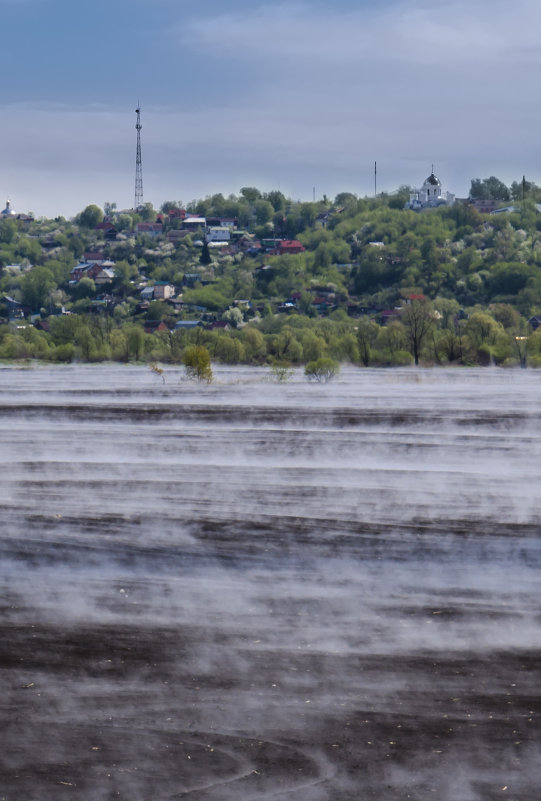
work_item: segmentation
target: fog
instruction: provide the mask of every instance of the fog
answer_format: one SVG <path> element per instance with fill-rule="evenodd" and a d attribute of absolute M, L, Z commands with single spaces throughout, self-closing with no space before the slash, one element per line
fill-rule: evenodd
<path fill-rule="evenodd" d="M 541 784 L 540 680 L 541 676 L 540 528 L 541 412 L 537 372 L 517 370 L 376 370 L 347 368 L 329 385 L 309 385 L 299 369 L 288 383 L 276 383 L 266 368 L 217 368 L 211 386 L 187 382 L 179 368 L 165 368 L 166 383 L 145 367 L 76 365 L 1 369 L 0 562 L 2 717 L 1 801 L 112 801 L 151 801 L 352 800 L 537 801 Z"/>

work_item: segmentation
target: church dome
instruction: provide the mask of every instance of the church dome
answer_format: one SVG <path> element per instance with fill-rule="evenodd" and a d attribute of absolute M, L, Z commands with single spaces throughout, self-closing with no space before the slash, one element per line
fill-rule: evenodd
<path fill-rule="evenodd" d="M 425 184 L 429 184 L 433 186 L 441 186 L 441 183 L 439 179 L 435 176 L 433 172 L 432 172 L 428 178 L 426 179 Z"/>
<path fill-rule="evenodd" d="M 6 208 L 1 212 L 1 216 L 4 218 L 9 217 L 16 216 L 16 212 L 11 208 L 11 201 L 8 199 L 6 202 Z"/>

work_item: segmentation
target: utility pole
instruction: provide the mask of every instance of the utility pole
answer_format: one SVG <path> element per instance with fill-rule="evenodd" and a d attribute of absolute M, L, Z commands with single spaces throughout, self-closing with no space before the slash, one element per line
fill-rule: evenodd
<path fill-rule="evenodd" d="M 136 126 L 137 136 L 136 159 L 135 190 L 134 211 L 137 211 L 143 204 L 143 190 L 142 169 L 141 146 L 141 139 L 140 134 L 142 127 L 140 120 L 140 106 L 138 105 L 136 112 Z"/>
<path fill-rule="evenodd" d="M 377 163 L 375 160 L 374 165 L 374 196 L 376 199 L 377 195 Z"/>

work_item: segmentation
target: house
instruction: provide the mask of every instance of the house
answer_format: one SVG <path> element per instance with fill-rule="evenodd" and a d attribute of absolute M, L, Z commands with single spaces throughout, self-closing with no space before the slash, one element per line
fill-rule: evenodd
<path fill-rule="evenodd" d="M 151 334 L 164 331 L 170 332 L 168 326 L 162 321 L 147 321 L 144 326 L 145 333 Z"/>
<path fill-rule="evenodd" d="M 116 231 L 114 224 L 110 221 L 105 220 L 95 225 L 95 230 L 107 231 L 112 230 Z"/>
<path fill-rule="evenodd" d="M 538 329 L 541 324 L 541 316 L 532 316 L 528 321 L 529 324 L 534 331 Z"/>
<path fill-rule="evenodd" d="M 410 294 L 406 296 L 406 302 L 407 304 L 411 303 L 416 300 L 421 301 L 425 301 L 427 297 L 423 294 Z"/>
<path fill-rule="evenodd" d="M 167 241 L 173 244 L 177 244 L 189 234 L 189 231 L 182 229 L 170 229 L 166 235 Z"/>
<path fill-rule="evenodd" d="M 201 275 L 198 273 L 185 273 L 183 279 L 183 285 L 189 287 L 193 288 L 197 283 L 201 281 Z"/>
<path fill-rule="evenodd" d="M 382 311 L 379 316 L 381 321 L 381 325 L 385 325 L 393 320 L 399 319 L 403 309 L 394 308 L 396 309 L 391 309 Z"/>
<path fill-rule="evenodd" d="M 10 296 L 5 295 L 3 299 L 5 303 L 9 319 L 22 319 L 29 314 L 30 314 L 31 310 L 30 308 L 17 301 Z"/>
<path fill-rule="evenodd" d="M 106 259 L 105 255 L 100 251 L 88 251 L 83 254 L 83 262 L 93 262 L 98 264 L 102 264 Z"/>
<path fill-rule="evenodd" d="M 198 320 L 179 320 L 175 325 L 174 331 L 181 330 L 189 330 L 193 329 L 197 327 L 204 327 L 203 321 Z"/>
<path fill-rule="evenodd" d="M 154 297 L 154 288 L 153 286 L 150 286 L 146 287 L 141 291 L 140 296 L 142 301 L 149 301 L 153 299 Z"/>
<path fill-rule="evenodd" d="M 298 240 L 283 240 L 278 242 L 277 247 L 277 253 L 280 255 L 304 253 L 306 249 L 304 247 Z"/>
<path fill-rule="evenodd" d="M 38 330 L 40 330 L 46 332 L 50 332 L 50 323 L 48 319 L 43 320 L 39 319 L 34 323 L 34 327 Z"/>
<path fill-rule="evenodd" d="M 114 271 L 111 267 L 105 265 L 112 265 L 114 262 L 105 262 L 102 266 L 100 271 L 94 279 L 95 283 L 97 286 L 109 283 L 113 281 L 115 277 Z"/>
<path fill-rule="evenodd" d="M 218 329 L 227 331 L 231 329 L 230 323 L 226 320 L 221 320 L 219 321 L 214 321 L 210 323 L 205 326 L 206 330 L 214 330 Z"/>
<path fill-rule="evenodd" d="M 169 220 L 184 220 L 186 216 L 186 210 L 178 208 L 170 208 L 167 213 Z"/>
<path fill-rule="evenodd" d="M 230 229 L 226 227 L 210 227 L 207 232 L 206 237 L 207 243 L 229 243 L 231 236 Z"/>
<path fill-rule="evenodd" d="M 157 237 L 163 233 L 163 225 L 160 223 L 142 222 L 136 223 L 136 228 L 135 230 L 137 235 L 147 235 L 151 237 Z"/>
<path fill-rule="evenodd" d="M 277 310 L 280 313 L 291 313 L 297 310 L 297 305 L 290 300 L 285 301 L 278 305 Z"/>
<path fill-rule="evenodd" d="M 115 277 L 113 269 L 115 263 L 102 258 L 98 260 L 84 261 L 78 263 L 70 272 L 70 278 L 69 283 L 74 286 L 84 277 L 94 280 L 97 285 L 111 282 Z"/>
<path fill-rule="evenodd" d="M 70 278 L 69 283 L 73 285 L 78 283 L 83 277 L 87 277 L 93 280 L 102 272 L 102 263 L 100 259 L 100 262 L 93 261 L 85 262 L 87 261 L 79 262 L 70 272 Z"/>
<path fill-rule="evenodd" d="M 154 299 L 158 300 L 161 299 L 166 300 L 170 298 L 174 295 L 174 286 L 167 282 L 156 282 L 153 288 L 154 292 L 153 295 Z"/>
<path fill-rule="evenodd" d="M 476 209 L 480 213 L 486 214 L 490 214 L 497 210 L 501 206 L 505 205 L 506 201 L 505 200 L 491 199 L 469 199 L 467 203 Z"/>
<path fill-rule="evenodd" d="M 202 217 L 193 215 L 191 216 L 186 216 L 182 223 L 182 228 L 189 231 L 194 231 L 200 228 L 206 229 L 207 225 L 205 217 Z"/>
<path fill-rule="evenodd" d="M 231 230 L 238 227 L 238 221 L 237 219 L 221 217 L 206 217 L 206 223 L 208 227 L 225 227 Z"/>

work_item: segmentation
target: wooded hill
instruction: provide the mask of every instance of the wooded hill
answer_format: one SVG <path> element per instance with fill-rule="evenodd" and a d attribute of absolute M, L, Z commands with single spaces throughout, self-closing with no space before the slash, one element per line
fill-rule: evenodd
<path fill-rule="evenodd" d="M 213 359 L 229 363 L 305 363 L 325 356 L 367 365 L 407 364 L 414 360 L 430 363 L 541 365 L 541 334 L 534 330 L 541 315 L 541 218 L 538 188 L 526 181 L 506 187 L 496 179 L 472 180 L 472 200 L 496 191 L 510 210 L 496 214 L 481 214 L 469 201 L 418 212 L 403 209 L 410 188 L 369 200 L 347 193 L 312 203 L 293 202 L 278 191 L 263 193 L 247 186 L 236 196 L 216 195 L 188 205 L 186 211 L 207 221 L 188 231 L 182 203 L 166 202 L 158 213 L 148 203 L 137 214 L 89 206 L 71 221 L 8 217 L 0 221 L 1 304 L 0 358 L 7 359 L 180 361 L 187 343 L 207 346 Z M 226 221 L 230 231 L 227 241 L 211 241 L 208 223 Z M 102 266 L 96 273 L 75 272 L 78 263 Z"/>

